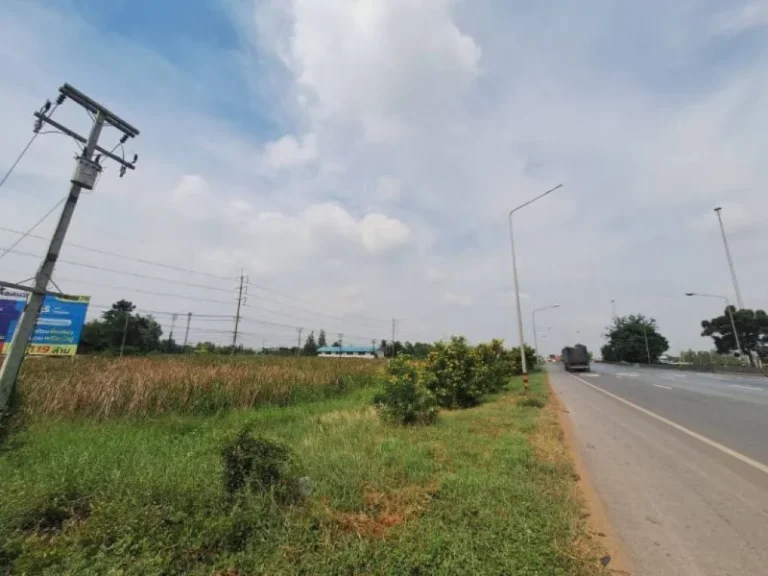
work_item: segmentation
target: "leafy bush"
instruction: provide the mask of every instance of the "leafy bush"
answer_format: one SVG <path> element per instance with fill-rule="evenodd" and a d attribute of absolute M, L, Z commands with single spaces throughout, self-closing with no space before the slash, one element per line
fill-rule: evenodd
<path fill-rule="evenodd" d="M 436 421 L 438 409 L 435 397 L 424 385 L 422 372 L 417 364 L 405 355 L 401 355 L 389 361 L 386 371 L 384 382 L 384 390 L 375 396 L 374 404 L 382 417 L 390 421 L 402 424 L 431 424 Z"/>
<path fill-rule="evenodd" d="M 479 356 L 467 343 L 465 337 L 452 337 L 449 343 L 441 342 L 436 343 L 433 350 L 427 358 L 425 369 L 425 385 L 435 396 L 439 405 L 446 408 L 464 408 L 474 406 L 481 402 L 486 392 L 487 375 L 488 367 L 481 362 Z"/>
<path fill-rule="evenodd" d="M 522 370 L 520 348 L 516 346 L 509 351 L 511 366 L 512 364 L 512 375 L 522 375 Z M 536 354 L 534 349 L 526 345 L 525 348 L 525 354 L 528 372 L 531 372 L 537 369 L 537 363 L 538 365 Z"/>
<path fill-rule="evenodd" d="M 299 492 L 298 488 L 299 482 L 293 456 L 289 448 L 266 438 L 256 437 L 246 427 L 221 448 L 224 473 L 224 488 L 229 495 L 234 495 L 247 489 L 257 493 L 272 493 L 282 500 L 295 499 Z"/>
<path fill-rule="evenodd" d="M 506 388 L 510 378 L 520 367 L 513 353 L 503 348 L 503 341 L 495 339 L 488 343 L 482 343 L 475 347 L 474 351 L 477 361 L 484 370 L 477 370 L 476 375 L 482 379 L 481 386 L 486 393 L 496 393 Z M 516 357 L 519 358 L 519 350 Z"/>

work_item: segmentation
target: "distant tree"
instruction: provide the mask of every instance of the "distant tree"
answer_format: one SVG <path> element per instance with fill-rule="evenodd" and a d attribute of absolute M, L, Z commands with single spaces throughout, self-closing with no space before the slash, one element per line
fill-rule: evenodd
<path fill-rule="evenodd" d="M 313 356 L 317 354 L 318 345 L 315 340 L 314 332 L 310 332 L 310 333 L 306 339 L 303 348 L 303 355 Z"/>
<path fill-rule="evenodd" d="M 337 340 L 333 342 L 332 347 L 341 347 L 341 341 Z"/>
<path fill-rule="evenodd" d="M 319 347 L 323 347 L 327 346 L 327 340 L 325 330 L 321 329 L 318 336 L 317 346 Z"/>
<path fill-rule="evenodd" d="M 669 347 L 667 339 L 658 332 L 658 328 L 655 320 L 641 315 L 631 315 L 615 318 L 613 324 L 607 328 L 608 343 L 601 348 L 602 358 L 607 361 L 624 361 L 636 363 L 648 363 L 648 352 L 650 352 L 650 362 L 655 362 Z M 646 349 L 646 335 L 648 346 Z"/>
<path fill-rule="evenodd" d="M 85 325 L 81 336 L 80 351 L 85 353 L 96 352 L 106 352 L 119 353 L 125 335 L 125 354 L 144 354 L 161 349 L 161 342 L 162 328 L 151 315 L 143 316 L 134 312 L 136 308 L 134 304 L 126 300 L 119 300 L 108 310 L 102 313 L 102 318 L 90 321 Z"/>
<path fill-rule="evenodd" d="M 768 357 L 768 316 L 764 310 L 737 309 L 733 306 L 730 306 L 742 350 L 749 358 L 750 363 L 753 363 L 752 352 L 756 352 L 762 357 Z M 727 307 L 721 316 L 708 320 L 703 320 L 701 324 L 703 330 L 701 335 L 712 337 L 718 353 L 723 354 L 738 352 L 738 348 L 728 312 Z"/>

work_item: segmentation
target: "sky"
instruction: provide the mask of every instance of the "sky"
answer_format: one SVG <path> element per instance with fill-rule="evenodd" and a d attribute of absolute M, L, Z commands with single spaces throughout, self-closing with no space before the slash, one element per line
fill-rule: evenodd
<path fill-rule="evenodd" d="M 122 297 L 155 314 L 167 333 L 176 312 L 175 339 L 180 341 L 187 313 L 192 312 L 190 341 L 230 339 L 240 271 L 248 278 L 241 340 L 245 345 L 284 345 L 320 328 L 352 345 L 390 337 L 394 318 L 398 340 L 434 340 L 461 333 L 474 342 L 497 338 L 517 344 L 508 211 L 560 183 L 564 187 L 514 215 L 514 232 L 526 342 L 533 342 L 532 310 L 558 303 L 560 307 L 536 313 L 540 353 L 551 353 L 579 341 L 598 349 L 613 312 L 653 316 L 674 351 L 712 348 L 700 334 L 700 321 L 723 312 L 719 300 L 683 296 L 688 290 L 735 298 L 714 208 L 721 207 L 746 308 L 768 308 L 768 163 L 759 160 L 768 147 L 768 2 L 764 0 L 650 0 L 644 3 L 474 0 L 112 0 L 5 0 L 0 25 L 0 174 L 5 173 L 32 135 L 32 114 L 67 81 L 140 129 L 140 136 L 126 144 L 126 155 L 139 154 L 138 168 L 121 179 L 109 163 L 95 190 L 81 197 L 54 279 L 62 292 L 92 295 L 91 318 Z M 66 195 L 78 147 L 65 136 L 49 134 L 38 137 L 0 192 L 0 246 L 6 247 L 40 219 Z M 0 259 L 0 278 L 17 282 L 33 275 L 47 241 L 30 236 Z M 76 104 L 68 102 L 55 112 L 55 119 L 85 135 L 91 120 Z M 48 238 L 56 220 L 56 210 L 33 233 Z M 101 144 L 112 147 L 120 135 L 105 129 Z"/>

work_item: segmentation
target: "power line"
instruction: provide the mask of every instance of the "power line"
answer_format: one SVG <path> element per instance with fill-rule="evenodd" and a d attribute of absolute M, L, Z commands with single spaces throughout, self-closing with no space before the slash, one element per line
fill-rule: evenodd
<path fill-rule="evenodd" d="M 36 139 L 40 134 L 40 128 L 42 124 L 39 120 L 35 126 L 35 130 L 33 135 L 9 169 L 0 181 L 0 189 L 3 186 L 27 152 Z M 63 100 L 64 99 L 59 98 L 47 116 L 47 118 L 51 118 L 56 110 Z M 41 112 L 45 113 L 50 106 L 50 101 L 47 101 L 45 105 L 41 108 Z"/>
<path fill-rule="evenodd" d="M 0 258 L 3 258 L 7 253 L 15 248 L 19 244 L 27 237 L 65 201 L 68 197 L 63 197 L 42 217 L 26 232 L 22 233 L 22 234 L 10 247 L 5 249 L 1 255 L 0 253 Z"/>
<path fill-rule="evenodd" d="M 56 262 L 60 263 L 117 274 L 158 281 L 220 292 L 229 293 L 230 290 L 213 286 L 198 284 L 179 280 L 175 280 L 161 277 L 114 269 L 96 265 L 60 259 Z M 9 248 L 1 248 L 7 253 L 9 252 L 21 256 L 35 258 L 40 258 L 41 256 L 33 253 L 25 252 Z"/>
<path fill-rule="evenodd" d="M 115 252 L 95 248 L 75 243 L 67 242 L 66 246 L 123 259 L 176 271 L 210 277 L 215 279 L 226 280 L 231 280 L 235 277 L 226 277 L 176 266 L 139 258 L 120 254 Z M 0 231 L 16 234 L 24 234 L 24 232 L 6 227 L 0 226 Z M 32 234 L 27 234 L 28 237 L 43 240 L 48 240 L 46 237 Z"/>
<path fill-rule="evenodd" d="M 77 283 L 106 288 L 109 288 L 158 296 L 195 301 L 220 304 L 231 305 L 232 302 L 190 296 L 152 291 L 135 288 L 90 282 L 90 281 L 63 278 L 56 276 L 60 281 Z"/>

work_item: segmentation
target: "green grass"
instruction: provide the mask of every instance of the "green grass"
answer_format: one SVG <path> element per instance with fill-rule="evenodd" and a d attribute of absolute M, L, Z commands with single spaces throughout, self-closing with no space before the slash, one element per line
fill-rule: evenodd
<path fill-rule="evenodd" d="M 214 416 L 170 415 L 146 420 L 29 422 L 0 455 L 0 569 L 16 574 L 371 574 L 456 574 L 573 575 L 598 573 L 592 549 L 584 546 L 584 518 L 573 492 L 574 478 L 569 462 L 562 456 L 556 421 L 534 402 L 522 406 L 521 385 L 516 380 L 512 390 L 468 411 L 442 412 L 436 426 L 398 428 L 382 423 L 370 406 L 373 390 L 355 390 L 346 397 L 295 406 L 235 411 Z M 245 426 L 290 446 L 315 489 L 308 499 L 290 506 L 279 505 L 267 495 L 252 494 L 236 499 L 228 498 L 222 486 L 221 445 Z M 547 393 L 543 375 L 533 375 L 533 396 L 545 403 Z"/>

